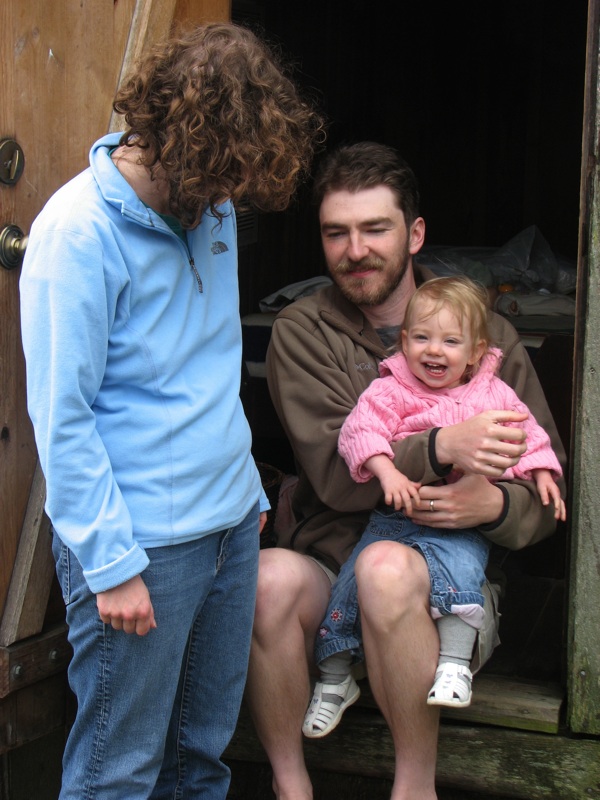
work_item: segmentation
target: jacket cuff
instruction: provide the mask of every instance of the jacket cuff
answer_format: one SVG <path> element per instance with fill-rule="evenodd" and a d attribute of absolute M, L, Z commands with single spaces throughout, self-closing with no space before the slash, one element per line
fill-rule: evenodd
<path fill-rule="evenodd" d="M 502 491 L 504 500 L 503 509 L 499 517 L 494 522 L 478 526 L 478 530 L 485 533 L 494 530 L 502 524 L 506 518 L 508 514 L 510 503 L 510 496 L 507 488 L 502 483 L 495 483 L 494 485 Z"/>
<path fill-rule="evenodd" d="M 429 436 L 428 445 L 428 455 L 431 466 L 433 470 L 439 477 L 444 478 L 452 472 L 453 465 L 443 465 L 438 461 L 436 453 L 436 448 L 435 444 L 437 435 L 442 428 L 438 427 L 432 429 Z"/>
<path fill-rule="evenodd" d="M 94 569 L 84 569 L 83 574 L 91 592 L 95 594 L 112 589 L 124 583 L 144 571 L 150 562 L 145 550 L 138 544 L 134 543 L 130 550 L 119 557 L 111 563 Z"/>

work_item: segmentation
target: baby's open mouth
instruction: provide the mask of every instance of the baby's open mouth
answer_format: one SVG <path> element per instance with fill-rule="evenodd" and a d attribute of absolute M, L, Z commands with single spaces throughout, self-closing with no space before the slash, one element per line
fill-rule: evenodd
<path fill-rule="evenodd" d="M 447 369 L 447 367 L 443 365 L 438 364 L 426 363 L 424 366 L 428 372 L 434 375 L 443 375 Z"/>

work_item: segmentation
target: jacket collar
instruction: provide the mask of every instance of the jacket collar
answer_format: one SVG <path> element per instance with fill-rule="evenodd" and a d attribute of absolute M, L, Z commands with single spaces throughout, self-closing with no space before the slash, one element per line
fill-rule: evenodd
<path fill-rule="evenodd" d="M 370 350 L 379 358 L 384 358 L 388 353 L 375 330 L 359 308 L 345 298 L 337 286 L 334 284 L 321 291 L 322 299 L 320 315 L 324 322 L 346 334 L 354 341 Z"/>

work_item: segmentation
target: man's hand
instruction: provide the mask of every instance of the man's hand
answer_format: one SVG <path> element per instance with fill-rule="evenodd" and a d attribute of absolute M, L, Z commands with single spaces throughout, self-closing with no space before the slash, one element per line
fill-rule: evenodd
<path fill-rule="evenodd" d="M 153 609 L 148 590 L 141 576 L 137 575 L 124 583 L 112 589 L 97 594 L 97 605 L 100 617 L 103 622 L 110 625 L 116 630 L 123 630 L 126 634 L 135 633 L 141 636 L 146 635 L 150 629 L 157 627 Z"/>
<path fill-rule="evenodd" d="M 524 429 L 517 427 L 508 427 L 500 423 L 522 422 L 527 418 L 527 414 L 514 411 L 489 410 L 477 415 L 461 423 L 441 428 L 438 432 L 435 442 L 437 459 L 441 465 L 453 464 L 465 473 L 474 473 L 491 477 L 500 477 L 507 468 L 515 466 L 526 451 L 526 435 Z"/>
<path fill-rule="evenodd" d="M 450 529 L 476 527 L 496 521 L 502 513 L 505 499 L 501 490 L 481 475 L 465 475 L 454 483 L 438 486 L 430 485 L 421 487 L 419 491 L 420 505 L 410 517 L 418 524 Z"/>

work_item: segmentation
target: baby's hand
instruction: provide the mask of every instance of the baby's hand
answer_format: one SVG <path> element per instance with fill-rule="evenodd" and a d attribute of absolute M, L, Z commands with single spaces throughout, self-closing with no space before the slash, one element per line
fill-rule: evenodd
<path fill-rule="evenodd" d="M 565 521 L 566 519 L 566 507 L 557 485 L 554 483 L 550 486 L 540 488 L 540 495 L 543 505 L 548 505 L 551 500 L 554 504 L 555 510 L 555 519 Z"/>
<path fill-rule="evenodd" d="M 387 505 L 393 505 L 396 511 L 403 509 L 407 516 L 411 516 L 413 509 L 413 504 L 417 509 L 420 504 L 418 491 L 421 485 L 413 482 L 400 472 L 396 470 L 395 473 L 385 476 L 382 482 L 382 486 L 384 493 L 384 498 Z"/>
<path fill-rule="evenodd" d="M 548 470 L 535 470 L 533 474 L 542 503 L 545 506 L 549 505 L 551 501 L 554 505 L 555 511 L 554 515 L 556 520 L 566 521 L 566 506 L 561 496 L 559 488 Z"/>

